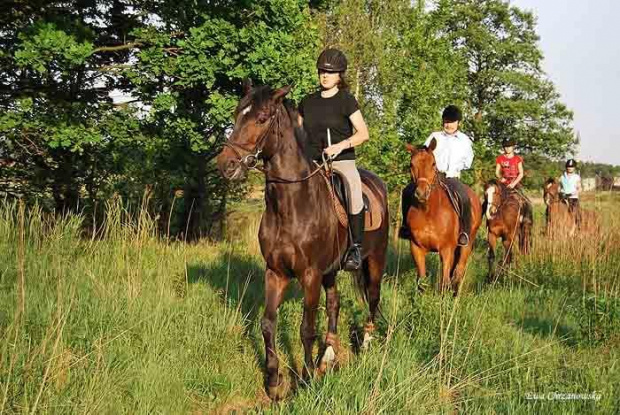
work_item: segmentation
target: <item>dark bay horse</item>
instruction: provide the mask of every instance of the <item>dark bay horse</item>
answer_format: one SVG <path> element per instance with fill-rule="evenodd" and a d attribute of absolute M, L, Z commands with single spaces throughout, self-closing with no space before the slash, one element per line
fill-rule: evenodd
<path fill-rule="evenodd" d="M 485 196 L 484 209 L 487 220 L 488 260 L 489 268 L 487 281 L 492 282 L 496 279 L 495 256 L 497 242 L 501 237 L 504 248 L 504 264 L 510 264 L 512 260 L 512 255 L 514 243 L 518 238 L 519 244 L 519 249 L 522 254 L 528 254 L 531 247 L 531 232 L 533 224 L 533 213 L 530 205 L 520 196 L 516 190 L 511 190 L 505 185 L 495 180 L 492 180 L 485 185 Z"/>
<path fill-rule="evenodd" d="M 474 192 L 467 186 L 467 191 L 471 205 L 472 225 L 470 233 L 470 244 L 462 247 L 458 246 L 459 220 L 436 166 L 433 152 L 437 144 L 434 138 L 428 147 L 407 145 L 407 149 L 411 154 L 410 168 L 412 180 L 416 185 L 415 198 L 411 201 L 406 220 L 411 235 L 410 244 L 411 253 L 418 271 L 418 278 L 426 278 L 426 264 L 425 257 L 428 252 L 439 252 L 442 264 L 442 277 L 439 285 L 441 292 L 451 284 L 455 295 L 457 296 L 465 270 L 468 258 L 472 252 L 476 234 L 482 219 L 482 211 L 480 201 Z"/>
<path fill-rule="evenodd" d="M 303 153 L 304 139 L 297 128 L 297 113 L 284 98 L 291 88 L 287 87 L 276 90 L 265 86 L 254 88 L 248 87 L 235 112 L 235 125 L 231 135 L 217 160 L 220 172 L 226 178 L 236 180 L 243 179 L 248 168 L 254 168 L 259 158 L 263 161 L 265 180 L 265 208 L 259 230 L 259 240 L 262 253 L 266 262 L 265 287 L 266 306 L 261 326 L 265 344 L 266 362 L 266 385 L 269 396 L 273 399 L 282 398 L 281 378 L 276 350 L 276 329 L 277 311 L 289 282 L 296 277 L 304 291 L 303 316 L 300 333 L 304 349 L 304 376 L 309 377 L 313 371 L 312 347 L 316 336 L 315 325 L 321 286 L 325 289 L 328 324 L 325 342 L 326 349 L 320 361 L 320 370 L 333 364 L 338 343 L 337 330 L 339 298 L 336 286 L 336 275 L 347 248 L 347 229 L 341 225 L 334 211 L 332 195 L 322 174 Z M 383 204 L 383 221 L 379 229 L 365 233 L 363 243 L 363 270 L 355 275 L 357 284 L 369 304 L 370 314 L 365 328 L 365 341 L 370 338 L 380 298 L 380 285 L 385 265 L 388 233 L 387 189 L 376 175 L 360 169 L 362 180 L 372 189 L 375 197 Z"/>

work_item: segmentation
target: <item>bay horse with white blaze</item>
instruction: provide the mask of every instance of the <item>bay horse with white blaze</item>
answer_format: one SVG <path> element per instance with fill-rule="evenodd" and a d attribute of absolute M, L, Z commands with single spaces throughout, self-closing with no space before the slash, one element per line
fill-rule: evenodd
<path fill-rule="evenodd" d="M 459 226 L 459 219 L 447 190 L 447 186 L 443 181 L 437 169 L 433 152 L 436 147 L 437 143 L 434 138 L 428 147 L 407 144 L 407 150 L 411 153 L 410 168 L 411 177 L 416 186 L 415 195 L 407 212 L 406 223 L 410 230 L 410 245 L 411 253 L 418 271 L 418 278 L 426 278 L 426 263 L 425 258 L 428 252 L 439 252 L 442 264 L 442 275 L 439 287 L 441 292 L 451 284 L 455 297 L 458 293 L 465 271 L 468 258 L 472 252 L 476 234 L 481 222 L 482 213 L 480 201 L 471 188 L 467 187 L 467 192 L 471 205 L 472 220 L 469 235 L 470 243 L 465 246 L 458 246 Z"/>
<path fill-rule="evenodd" d="M 265 210 L 263 214 L 258 235 L 262 253 L 266 262 L 265 283 L 265 311 L 261 323 L 266 355 L 266 387 L 271 399 L 282 398 L 281 376 L 278 372 L 279 361 L 276 352 L 276 331 L 277 311 L 289 282 L 294 278 L 298 279 L 304 294 L 303 316 L 300 333 L 304 349 L 304 377 L 310 377 L 315 365 L 312 356 L 312 348 L 316 336 L 315 325 L 321 286 L 325 289 L 328 324 L 325 342 L 326 347 L 319 366 L 321 371 L 334 364 L 338 344 L 337 331 L 339 300 L 336 284 L 336 275 L 347 249 L 347 228 L 341 225 L 335 213 L 332 195 L 322 171 L 305 156 L 303 137 L 297 125 L 297 112 L 284 98 L 291 87 L 274 90 L 267 86 L 252 88 L 248 86 L 235 112 L 235 124 L 231 135 L 217 160 L 219 170 L 226 179 L 237 180 L 245 178 L 248 168 L 254 168 L 259 159 L 263 161 L 262 171 L 265 175 Z M 387 191 L 382 181 L 373 173 L 360 169 L 362 180 L 382 206 L 382 224 L 377 230 L 365 232 L 363 243 L 363 266 L 361 271 L 355 274 L 357 284 L 369 304 L 370 314 L 364 329 L 365 341 L 369 341 L 380 298 L 380 285 L 385 266 L 388 235 Z"/>
<path fill-rule="evenodd" d="M 485 187 L 485 196 L 484 209 L 487 220 L 488 262 L 489 267 L 488 276 L 488 282 L 495 282 L 496 275 L 495 252 L 498 239 L 502 239 L 504 250 L 504 265 L 511 264 L 514 243 L 518 240 L 519 244 L 519 249 L 522 254 L 528 254 L 531 247 L 531 234 L 533 223 L 533 213 L 531 207 L 516 190 L 511 189 L 496 180 L 490 180 Z"/>

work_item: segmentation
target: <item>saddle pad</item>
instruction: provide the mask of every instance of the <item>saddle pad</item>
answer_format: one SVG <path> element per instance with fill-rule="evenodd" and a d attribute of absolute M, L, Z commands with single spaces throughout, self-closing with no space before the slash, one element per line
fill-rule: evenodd
<path fill-rule="evenodd" d="M 373 231 L 378 229 L 382 225 L 383 208 L 379 200 L 372 189 L 362 180 L 362 190 L 365 208 L 365 231 Z M 332 197 L 335 212 L 341 225 L 346 228 L 348 225 L 348 214 L 341 200 L 337 197 L 335 192 L 328 177 L 325 173 L 322 173 L 329 190 Z"/>

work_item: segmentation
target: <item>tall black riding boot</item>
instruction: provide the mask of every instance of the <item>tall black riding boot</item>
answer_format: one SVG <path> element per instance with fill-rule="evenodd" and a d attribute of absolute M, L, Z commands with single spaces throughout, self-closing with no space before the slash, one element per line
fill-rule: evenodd
<path fill-rule="evenodd" d="M 345 271 L 356 271 L 360 269 L 362 264 L 362 245 L 364 229 L 364 221 L 365 213 L 363 209 L 357 214 L 349 214 L 349 223 L 351 234 L 352 244 L 348 250 L 344 266 Z"/>

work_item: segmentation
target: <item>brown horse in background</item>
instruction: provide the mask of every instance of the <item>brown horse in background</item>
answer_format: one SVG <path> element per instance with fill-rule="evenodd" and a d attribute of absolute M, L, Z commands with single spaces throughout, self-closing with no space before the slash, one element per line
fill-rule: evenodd
<path fill-rule="evenodd" d="M 265 180 L 265 210 L 263 214 L 258 235 L 262 253 L 266 262 L 265 283 L 266 306 L 261 324 L 265 344 L 267 392 L 273 400 L 283 396 L 276 346 L 276 332 L 277 310 L 283 299 L 286 288 L 292 279 L 297 278 L 302 288 L 304 297 L 303 316 L 300 332 L 304 350 L 304 377 L 310 377 L 314 368 L 312 349 L 316 334 L 315 326 L 321 287 L 325 288 L 328 323 L 325 341 L 325 351 L 321 358 L 319 370 L 334 365 L 338 342 L 337 331 L 339 300 L 336 284 L 336 275 L 348 247 L 347 229 L 340 223 L 335 213 L 332 194 L 321 171 L 305 157 L 303 136 L 297 125 L 297 113 L 284 98 L 290 87 L 273 90 L 267 86 L 252 88 L 248 87 L 235 112 L 235 125 L 231 135 L 217 160 L 220 172 L 226 179 L 237 180 L 245 178 L 248 168 L 255 168 L 259 158 L 263 161 Z M 362 179 L 382 206 L 381 226 L 377 230 L 365 232 L 363 243 L 363 270 L 355 274 L 357 283 L 369 304 L 370 314 L 365 328 L 365 341 L 370 338 L 380 298 L 380 285 L 385 265 L 389 223 L 387 205 L 387 190 L 382 181 L 371 172 L 360 170 Z"/>
<path fill-rule="evenodd" d="M 440 291 L 446 290 L 451 283 L 455 296 L 458 294 L 465 271 L 468 258 L 472 252 L 476 234 L 482 220 L 482 211 L 480 201 L 474 192 L 467 186 L 467 190 L 471 204 L 472 226 L 470 233 L 470 243 L 466 246 L 458 246 L 459 224 L 459 219 L 437 169 L 433 152 L 437 144 L 434 138 L 428 147 L 407 144 L 407 150 L 411 153 L 410 169 L 412 180 L 416 185 L 415 197 L 408 210 L 406 220 L 411 235 L 410 244 L 411 253 L 417 268 L 419 278 L 425 279 L 426 275 L 426 255 L 430 252 L 439 252 L 442 264 L 442 275 L 439 287 Z"/>
<path fill-rule="evenodd" d="M 598 213 L 591 210 L 580 208 L 581 223 L 578 225 L 575 215 L 570 212 L 568 201 L 562 198 L 560 191 L 560 184 L 554 178 L 549 178 L 544 185 L 543 196 L 544 202 L 546 206 L 546 236 L 553 238 L 560 238 L 574 236 L 578 230 L 581 234 L 596 234 L 600 233 L 600 219 Z"/>
<path fill-rule="evenodd" d="M 519 249 L 522 254 L 528 254 L 531 247 L 531 232 L 533 224 L 533 213 L 531 207 L 516 190 L 510 189 L 505 185 L 495 180 L 491 180 L 485 186 L 485 196 L 484 209 L 487 220 L 488 262 L 489 267 L 488 276 L 488 282 L 493 282 L 496 277 L 495 251 L 498 239 L 501 238 L 504 246 L 504 259 L 503 264 L 507 265 L 511 263 L 514 242 L 518 239 L 519 243 Z"/>

